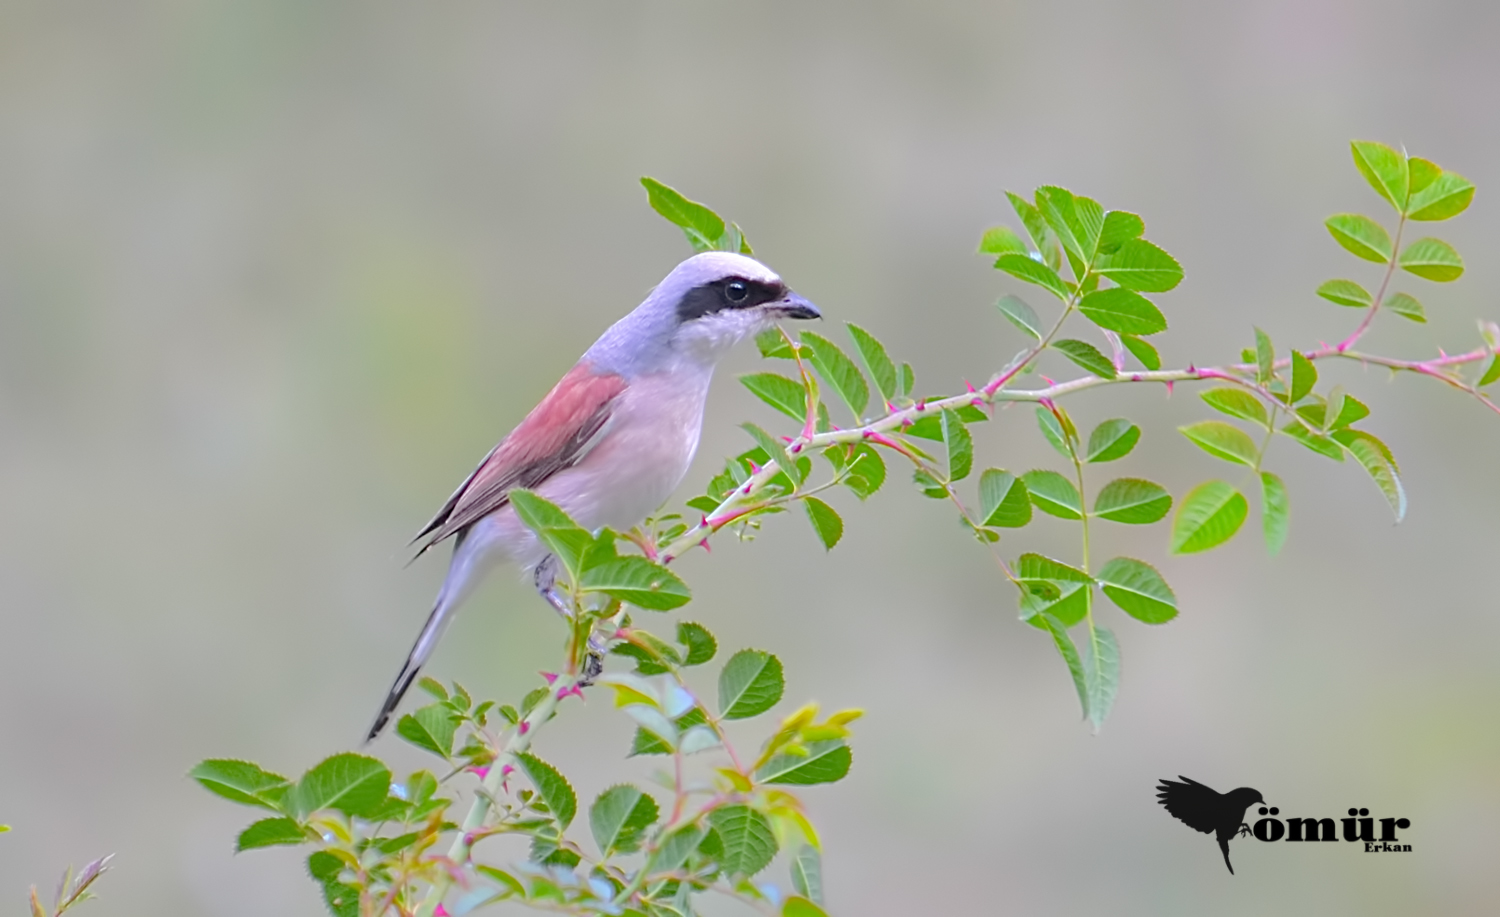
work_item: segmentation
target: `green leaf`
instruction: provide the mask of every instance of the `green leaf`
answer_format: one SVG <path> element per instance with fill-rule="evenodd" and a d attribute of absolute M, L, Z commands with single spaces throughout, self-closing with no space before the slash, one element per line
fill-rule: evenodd
<path fill-rule="evenodd" d="M 886 479 L 887 473 L 885 463 L 874 448 L 866 444 L 858 444 L 851 450 L 849 458 L 845 467 L 846 475 L 843 482 L 859 499 L 864 500 L 880 489 Z"/>
<path fill-rule="evenodd" d="M 562 828 L 566 829 L 576 815 L 577 807 L 577 797 L 570 784 L 556 768 L 530 753 L 520 753 L 515 756 L 518 767 L 533 785 L 552 816 Z"/>
<path fill-rule="evenodd" d="M 1081 709 L 1081 715 L 1087 717 L 1089 713 L 1089 693 L 1087 679 L 1078 652 L 1061 621 L 1049 614 L 1043 614 L 1038 616 L 1053 639 L 1056 648 L 1067 665 L 1077 693 Z"/>
<path fill-rule="evenodd" d="M 1323 283 L 1316 291 L 1317 295 L 1340 306 L 1368 308 L 1373 301 L 1372 295 L 1359 284 L 1353 281 L 1342 279 L 1335 279 Z"/>
<path fill-rule="evenodd" d="M 659 816 L 659 810 L 654 798 L 628 783 L 610 787 L 598 796 L 590 809 L 589 816 L 591 833 L 602 854 L 608 856 L 613 853 L 630 853 L 640 849 L 646 828 L 655 823 Z"/>
<path fill-rule="evenodd" d="M 670 873 L 678 869 L 699 846 L 709 831 L 695 823 L 691 822 L 675 830 L 663 840 L 645 868 L 648 874 Z"/>
<path fill-rule="evenodd" d="M 725 222 L 710 209 L 699 203 L 689 200 L 675 190 L 652 178 L 644 177 L 640 180 L 647 192 L 650 206 L 670 222 L 682 228 L 689 241 L 696 251 L 706 251 L 715 249 L 720 239 L 725 233 Z"/>
<path fill-rule="evenodd" d="M 1384 304 L 1385 308 L 1394 313 L 1417 323 L 1426 323 L 1425 310 L 1419 301 L 1405 292 L 1398 292 L 1387 299 Z"/>
<path fill-rule="evenodd" d="M 1405 210 L 1408 194 L 1408 173 L 1405 157 L 1391 148 L 1380 143 L 1364 141 L 1354 141 L 1351 145 L 1356 166 L 1372 187 L 1399 212 Z"/>
<path fill-rule="evenodd" d="M 497 868 L 481 864 L 475 864 L 474 867 L 477 872 L 498 883 L 502 888 L 500 892 L 503 897 L 516 897 L 525 898 L 527 893 L 525 887 L 520 880 L 506 872 Z"/>
<path fill-rule="evenodd" d="M 301 819 L 323 809 L 335 809 L 347 815 L 363 817 L 378 809 L 388 797 L 392 774 L 381 761 L 370 757 L 349 753 L 344 753 L 327 758 L 303 775 L 292 793 L 295 811 Z"/>
<path fill-rule="evenodd" d="M 810 345 L 812 350 L 811 362 L 825 381 L 837 391 L 848 406 L 856 419 L 861 418 L 868 404 L 869 392 L 864 378 L 852 360 L 830 340 L 811 332 L 803 332 L 800 337 L 803 343 Z"/>
<path fill-rule="evenodd" d="M 1044 407 L 1037 407 L 1035 413 L 1040 428 L 1047 440 L 1062 457 L 1072 459 L 1072 451 L 1065 433 L 1056 415 Z"/>
<path fill-rule="evenodd" d="M 530 528 L 558 559 L 572 580 L 576 581 L 581 572 L 583 557 L 595 543 L 592 534 L 576 524 L 561 508 L 528 490 L 518 488 L 507 492 L 507 498 L 523 524 Z"/>
<path fill-rule="evenodd" d="M 790 360 L 795 358 L 793 347 L 779 328 L 774 327 L 756 335 L 754 340 L 758 350 L 763 358 L 772 359 L 786 359 Z"/>
<path fill-rule="evenodd" d="M 1080 246 L 1085 268 L 1092 261 L 1099 248 L 1105 216 L 1105 212 L 1102 206 L 1092 199 L 1077 195 L 1074 199 L 1074 235 Z"/>
<path fill-rule="evenodd" d="M 1030 522 L 1032 513 L 1030 500 L 1026 486 L 1023 482 L 1006 471 L 997 469 L 988 469 L 981 475 L 979 488 L 981 505 L 980 525 L 1009 528 L 1023 527 Z"/>
<path fill-rule="evenodd" d="M 333 917 L 360 917 L 360 890 L 337 880 L 346 867 L 345 862 L 327 851 L 317 851 L 309 856 L 307 866 L 309 874 L 322 888 L 326 905 Z"/>
<path fill-rule="evenodd" d="M 416 746 L 446 759 L 450 757 L 455 733 L 461 718 L 445 705 L 440 703 L 425 706 L 410 714 L 404 715 L 398 720 L 397 735 Z"/>
<path fill-rule="evenodd" d="M 1059 582 L 1074 582 L 1084 584 L 1093 584 L 1093 579 L 1088 573 L 1057 560 L 1035 553 L 1026 553 L 1017 558 L 1016 567 L 1017 579 Z"/>
<path fill-rule="evenodd" d="M 1172 505 L 1172 499 L 1169 493 L 1159 485 L 1147 480 L 1130 478 L 1120 478 L 1110 482 L 1102 488 L 1096 498 L 1093 514 L 1097 517 L 1125 524 L 1151 524 L 1165 517 Z"/>
<path fill-rule="evenodd" d="M 283 801 L 291 782 L 287 778 L 264 770 L 254 763 L 229 759 L 208 759 L 195 766 L 188 774 L 210 792 L 240 804 L 260 807 L 276 811 L 284 811 Z"/>
<path fill-rule="evenodd" d="M 1332 435 L 1365 469 L 1390 504 L 1397 522 L 1403 520 L 1406 510 L 1406 497 L 1395 463 L 1390 460 L 1390 453 L 1385 444 L 1371 434 L 1358 430 L 1347 429 L 1336 432 Z"/>
<path fill-rule="evenodd" d="M 1061 300 L 1066 300 L 1070 294 L 1067 286 L 1053 269 L 1044 263 L 1032 259 L 1029 255 L 1013 254 L 1000 255 L 995 264 L 995 267 L 1023 281 L 1043 287 Z"/>
<path fill-rule="evenodd" d="M 1006 295 L 998 301 L 997 306 L 1004 316 L 1019 329 L 1032 338 L 1039 341 L 1042 337 L 1041 322 L 1032 308 L 1018 297 L 1011 295 Z"/>
<path fill-rule="evenodd" d="M 1459 278 L 1464 270 L 1463 261 L 1455 249 L 1447 243 L 1439 239 L 1428 237 L 1412 242 L 1401 254 L 1399 263 L 1402 269 L 1417 276 L 1436 282 L 1450 282 Z"/>
<path fill-rule="evenodd" d="M 1102 379 L 1113 379 L 1117 376 L 1114 364 L 1092 345 L 1080 340 L 1067 339 L 1053 342 L 1051 346 L 1061 352 L 1080 367 Z"/>
<path fill-rule="evenodd" d="M 686 666 L 695 666 L 704 664 L 713 659 L 717 651 L 717 640 L 703 625 L 691 622 L 679 622 L 677 629 L 677 642 L 688 648 L 682 664 Z"/>
<path fill-rule="evenodd" d="M 1105 214 L 1098 244 L 1098 251 L 1104 254 L 1113 254 L 1125 243 L 1141 236 L 1144 231 L 1144 223 L 1138 215 L 1123 211 L 1110 211 Z"/>
<path fill-rule="evenodd" d="M 1045 254 L 1056 240 L 1040 212 L 1032 203 L 1007 190 L 1006 195 L 1017 215 L 1021 220 L 1037 250 Z"/>
<path fill-rule="evenodd" d="M 1183 500 L 1174 519 L 1170 552 L 1177 554 L 1195 553 L 1216 547 L 1233 537 L 1243 523 L 1248 512 L 1247 500 L 1235 488 L 1223 481 L 1212 480 L 1196 486 Z"/>
<path fill-rule="evenodd" d="M 984 231 L 977 251 L 982 254 L 999 255 L 1010 253 L 1028 254 L 1028 247 L 1018 234 L 1008 227 L 1004 226 L 995 226 Z"/>
<path fill-rule="evenodd" d="M 1289 503 L 1288 492 L 1280 478 L 1270 472 L 1261 472 L 1262 490 L 1262 516 L 1264 536 L 1268 552 L 1272 556 L 1278 554 L 1285 542 L 1289 531 Z"/>
<path fill-rule="evenodd" d="M 1089 640 L 1085 644 L 1086 652 L 1081 659 L 1088 689 L 1088 716 L 1097 734 L 1113 705 L 1119 684 L 1120 662 L 1118 644 L 1112 632 L 1101 626 L 1090 627 Z"/>
<path fill-rule="evenodd" d="M 1227 423 L 1216 421 L 1203 421 L 1178 428 L 1184 435 L 1209 454 L 1228 461 L 1254 466 L 1258 459 L 1258 448 L 1255 443 L 1244 431 Z"/>
<path fill-rule="evenodd" d="M 1022 480 L 1033 505 L 1044 512 L 1060 518 L 1076 520 L 1082 518 L 1081 499 L 1073 484 L 1061 474 L 1048 470 L 1032 470 L 1022 475 Z"/>
<path fill-rule="evenodd" d="M 838 514 L 826 503 L 814 497 L 807 497 L 802 501 L 808 518 L 816 534 L 826 550 L 831 550 L 841 539 L 843 532 L 843 523 Z"/>
<path fill-rule="evenodd" d="M 1391 257 L 1392 247 L 1390 237 L 1384 228 L 1370 218 L 1357 214 L 1339 214 L 1326 219 L 1325 225 L 1335 240 L 1345 249 L 1358 257 L 1377 263 L 1388 263 Z"/>
<path fill-rule="evenodd" d="M 809 844 L 805 844 L 799 847 L 791 863 L 792 880 L 795 891 L 806 899 L 821 904 L 823 900 L 823 889 L 821 857 L 817 848 Z"/>
<path fill-rule="evenodd" d="M 729 876 L 752 876 L 764 869 L 774 857 L 778 849 L 774 833 L 765 815 L 745 805 L 731 805 L 709 811 L 708 820 L 718 834 L 722 844 L 722 852 L 718 858 L 719 867 Z"/>
<path fill-rule="evenodd" d="M 1300 352 L 1293 350 L 1291 354 L 1291 384 L 1287 399 L 1288 403 L 1295 403 L 1310 394 L 1316 384 L 1318 377 L 1317 371 L 1313 363 Z"/>
<path fill-rule="evenodd" d="M 1448 219 L 1464 211 L 1472 201 L 1475 191 L 1474 185 L 1456 173 L 1443 171 L 1432 182 L 1419 190 L 1414 189 L 1408 209 L 1408 219 L 1419 221 L 1436 221 Z M 1422 160 L 1412 160 L 1413 164 Z"/>
<path fill-rule="evenodd" d="M 787 474 L 794 484 L 799 487 L 803 482 L 804 478 L 798 465 L 787 452 L 786 447 L 781 441 L 753 423 L 744 423 L 740 427 L 745 430 L 777 465 L 779 470 Z"/>
<path fill-rule="evenodd" d="M 1416 195 L 1434 182 L 1444 172 L 1441 168 L 1428 160 L 1417 157 L 1408 157 L 1407 161 L 1409 181 L 1408 206 L 1414 200 Z M 1414 208 L 1407 206 L 1408 211 Z"/>
<path fill-rule="evenodd" d="M 900 393 L 902 397 L 910 397 L 914 389 L 914 371 L 909 363 L 903 363 L 900 372 Z"/>
<path fill-rule="evenodd" d="M 872 379 L 886 402 L 891 401 L 897 394 L 897 371 L 881 342 L 862 328 L 852 323 L 846 323 L 850 335 Z"/>
<path fill-rule="evenodd" d="M 968 476 L 972 468 L 973 450 L 972 439 L 964 423 L 952 410 L 944 409 L 942 413 L 942 429 L 948 461 L 948 478 L 950 482 L 961 480 Z"/>
<path fill-rule="evenodd" d="M 1207 405 L 1222 413 L 1252 421 L 1264 427 L 1269 423 L 1268 414 L 1258 398 L 1240 388 L 1229 386 L 1223 386 L 1200 392 L 1200 396 Z"/>
<path fill-rule="evenodd" d="M 1275 361 L 1273 345 L 1268 335 L 1257 327 L 1255 328 L 1256 344 L 1257 381 L 1262 386 L 1267 385 L 1274 377 L 1274 365 Z"/>
<path fill-rule="evenodd" d="M 236 852 L 263 847 L 281 845 L 297 845 L 307 842 L 308 838 L 301 827 L 293 819 L 284 817 L 260 819 L 249 826 L 239 835 L 236 845 Z"/>
<path fill-rule="evenodd" d="M 1148 298 L 1122 286 L 1091 292 L 1081 300 L 1078 307 L 1079 311 L 1101 328 L 1131 335 L 1149 335 L 1159 333 L 1168 329 L 1166 319 L 1160 311 Z"/>
<path fill-rule="evenodd" d="M 724 719 L 742 719 L 756 716 L 770 709 L 781 699 L 784 689 L 783 665 L 775 655 L 755 650 L 742 650 L 731 657 L 719 676 L 719 708 Z"/>
<path fill-rule="evenodd" d="M 672 754 L 672 747 L 652 733 L 642 728 L 638 728 L 634 736 L 632 746 L 628 756 Z M 695 726 L 705 725 L 707 720 L 702 711 L 696 707 L 671 722 L 677 732 L 684 733 Z"/>
<path fill-rule="evenodd" d="M 1085 462 L 1098 463 L 1113 461 L 1124 457 L 1131 452 L 1140 438 L 1141 433 L 1140 428 L 1127 419 L 1119 418 L 1105 421 L 1096 427 L 1090 435 L 1086 452 Z"/>
<path fill-rule="evenodd" d="M 1173 592 L 1155 568 L 1141 561 L 1124 557 L 1118 557 L 1107 562 L 1097 575 L 1102 591 L 1119 607 L 1132 617 L 1147 624 L 1159 624 L 1167 622 L 1177 615 L 1177 602 Z"/>
<path fill-rule="evenodd" d="M 1166 292 L 1176 287 L 1183 279 L 1183 270 L 1175 259 L 1161 248 L 1142 239 L 1135 239 L 1123 243 L 1117 251 L 1109 257 L 1107 263 L 1096 268 L 1097 272 L 1122 287 L 1141 292 Z"/>
<path fill-rule="evenodd" d="M 1337 461 L 1343 461 L 1343 454 L 1337 444 L 1322 434 L 1313 432 L 1299 420 L 1294 420 L 1281 428 L 1280 432 L 1284 433 L 1311 450 Z"/>
<path fill-rule="evenodd" d="M 1500 379 L 1500 355 L 1496 355 L 1491 358 L 1491 362 L 1486 370 L 1476 383 L 1476 387 L 1482 387 L 1487 386 Z"/>
<path fill-rule="evenodd" d="M 755 772 L 757 782 L 771 784 L 807 785 L 839 781 L 848 773 L 852 760 L 852 752 L 844 741 L 835 739 L 807 743 L 805 755 L 781 754 L 774 756 Z"/>
<path fill-rule="evenodd" d="M 600 592 L 643 609 L 661 611 L 670 610 L 686 604 L 691 598 L 690 590 L 681 579 L 665 567 L 640 556 L 631 555 L 617 558 L 589 569 L 583 575 L 580 586 L 583 591 Z"/>
<path fill-rule="evenodd" d="M 1075 275 L 1081 276 L 1090 255 L 1083 253 L 1084 245 L 1079 237 L 1081 230 L 1075 210 L 1075 199 L 1073 194 L 1065 189 L 1053 186 L 1044 186 L 1036 189 L 1035 200 L 1037 208 L 1065 250 Z"/>
<path fill-rule="evenodd" d="M 805 420 L 805 415 L 807 399 L 806 392 L 801 383 L 776 373 L 755 373 L 740 376 L 739 381 L 755 396 L 775 409 L 800 422 Z"/>
<path fill-rule="evenodd" d="M 1148 342 L 1132 335 L 1121 335 L 1121 340 L 1123 344 L 1147 370 L 1158 371 L 1161 367 L 1161 360 L 1154 346 Z"/>

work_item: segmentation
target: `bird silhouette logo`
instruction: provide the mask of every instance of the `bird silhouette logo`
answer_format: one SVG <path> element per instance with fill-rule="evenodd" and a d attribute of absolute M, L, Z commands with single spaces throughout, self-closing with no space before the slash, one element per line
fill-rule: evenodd
<path fill-rule="evenodd" d="M 1237 835 L 1244 836 L 1251 832 L 1244 820 L 1246 812 L 1251 805 L 1265 802 L 1259 790 L 1243 786 L 1226 793 L 1220 793 L 1205 785 L 1180 775 L 1181 783 L 1163 779 L 1156 788 L 1159 801 L 1171 815 L 1196 831 L 1215 835 L 1230 873 L 1234 873 L 1229 856 L 1229 840 Z"/>

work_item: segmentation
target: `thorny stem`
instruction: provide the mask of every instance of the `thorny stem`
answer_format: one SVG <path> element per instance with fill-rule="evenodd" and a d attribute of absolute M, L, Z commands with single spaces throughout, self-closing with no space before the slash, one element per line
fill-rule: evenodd
<path fill-rule="evenodd" d="M 515 768 L 518 756 L 528 750 L 539 727 L 551 717 L 561 698 L 577 685 L 578 677 L 573 674 L 562 674 L 550 686 L 550 690 L 517 725 L 502 751 L 492 763 L 482 782 L 482 791 L 477 793 L 458 836 L 450 849 L 449 856 L 455 869 L 461 868 L 468 860 L 473 841 L 472 835 L 481 828 L 491 805 L 491 799 L 499 792 L 507 774 L 507 768 Z M 434 883 L 428 903 L 440 901 L 447 888 L 447 882 Z"/>
<path fill-rule="evenodd" d="M 1188 367 L 1184 369 L 1122 372 L 1112 379 L 1087 376 L 1038 389 L 1012 390 L 998 388 L 1025 366 L 1025 361 L 980 389 L 907 406 L 861 426 L 796 437 L 792 443 L 797 455 L 836 444 L 876 442 L 886 446 L 895 441 L 880 435 L 901 428 L 927 415 L 965 406 L 1001 402 L 1040 402 L 1107 385 L 1148 382 L 1165 383 L 1219 380 L 1238 385 L 1274 402 L 1267 391 L 1246 376 L 1255 369 L 1251 364 L 1232 364 L 1222 367 Z M 1486 359 L 1493 352 L 1487 348 L 1420 361 L 1399 360 L 1331 346 L 1303 353 L 1308 360 L 1340 358 L 1429 376 L 1467 393 L 1500 415 L 1500 407 L 1476 388 L 1442 370 Z M 757 507 L 746 507 L 780 471 L 773 460 L 736 489 L 696 525 L 658 551 L 661 562 L 670 563 L 730 523 Z M 1276 368 L 1290 366 L 1290 358 L 1276 361 Z"/>

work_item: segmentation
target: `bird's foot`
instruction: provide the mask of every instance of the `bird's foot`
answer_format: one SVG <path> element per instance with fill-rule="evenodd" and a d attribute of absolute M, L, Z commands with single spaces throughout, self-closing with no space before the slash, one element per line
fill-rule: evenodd
<path fill-rule="evenodd" d="M 1248 836 L 1251 832 L 1251 830 L 1247 823 L 1242 823 L 1238 831 L 1238 836 L 1243 837 Z"/>
<path fill-rule="evenodd" d="M 551 605 L 558 614 L 566 620 L 572 620 L 573 614 L 571 607 L 564 597 L 556 588 L 557 559 L 555 555 L 549 554 L 536 566 L 534 573 L 534 585 L 540 596 Z"/>
<path fill-rule="evenodd" d="M 591 649 L 586 656 L 583 672 L 583 676 L 579 683 L 579 687 L 588 687 L 593 685 L 595 680 L 604 670 L 602 654 Z"/>

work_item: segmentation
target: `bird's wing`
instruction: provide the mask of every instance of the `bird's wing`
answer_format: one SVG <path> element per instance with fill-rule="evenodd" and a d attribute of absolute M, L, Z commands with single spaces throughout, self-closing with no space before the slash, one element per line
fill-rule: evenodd
<path fill-rule="evenodd" d="M 496 446 L 412 542 L 422 541 L 418 554 L 456 534 L 479 519 L 507 505 L 509 491 L 517 487 L 534 489 L 558 472 L 579 463 L 604 433 L 616 401 L 627 385 L 621 375 L 596 373 L 587 363 L 581 363 L 568 373 L 507 437 Z"/>
<path fill-rule="evenodd" d="M 1213 833 L 1219 826 L 1223 796 L 1210 788 L 1189 778 L 1181 777 L 1182 783 L 1163 779 L 1158 786 L 1158 799 L 1170 814 L 1195 830 L 1204 833 Z"/>

